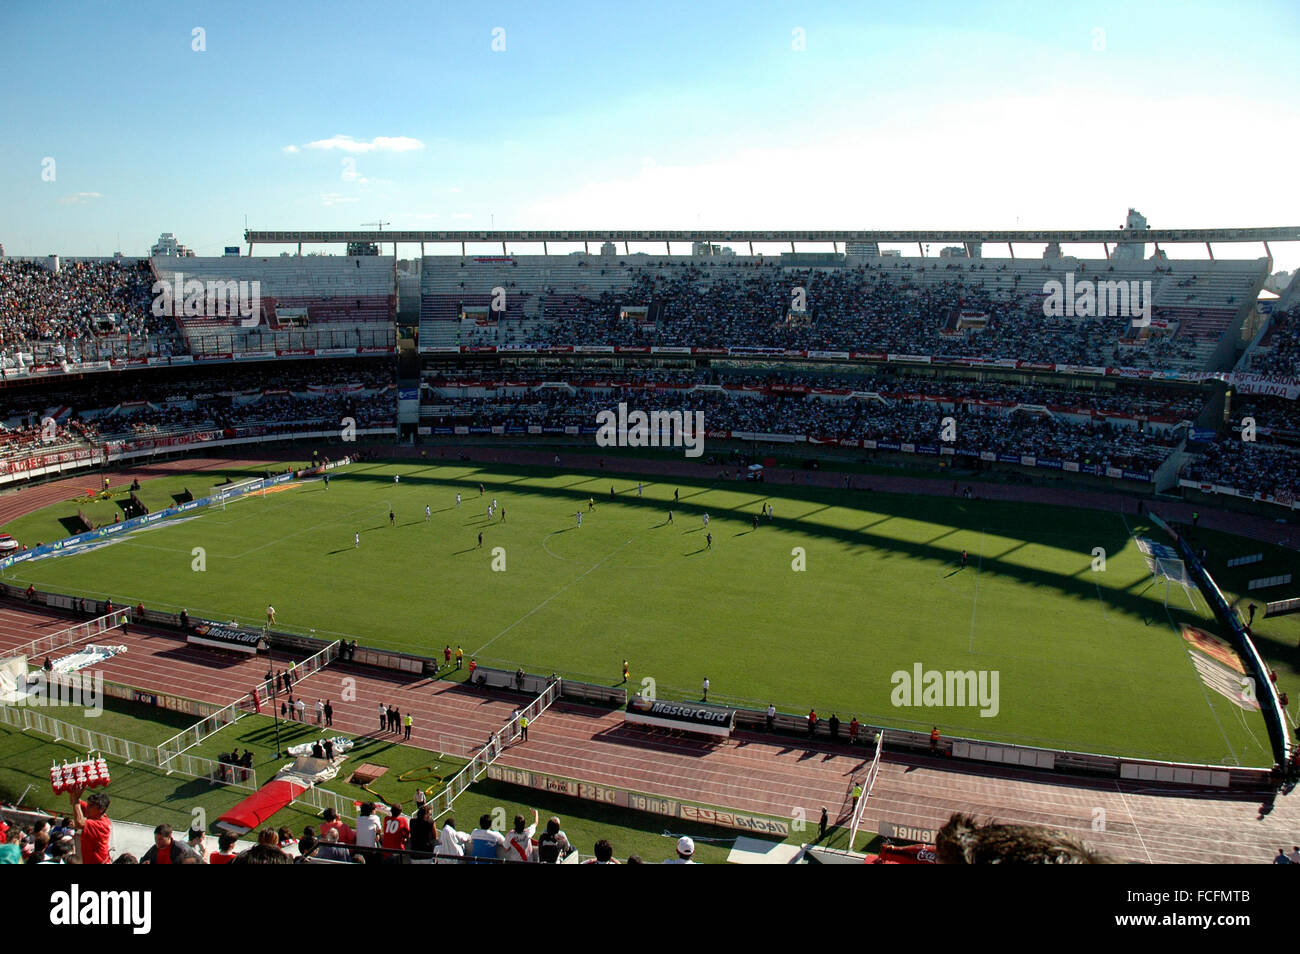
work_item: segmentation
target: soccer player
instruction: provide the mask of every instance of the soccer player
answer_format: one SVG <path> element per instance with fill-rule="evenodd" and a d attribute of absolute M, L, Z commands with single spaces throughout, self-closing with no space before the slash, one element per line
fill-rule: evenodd
<path fill-rule="evenodd" d="M 583 516 L 583 512 L 579 511 L 576 513 L 577 523 L 577 528 L 581 528 Z"/>
<path fill-rule="evenodd" d="M 504 523 L 506 519 L 506 512 L 505 508 L 502 508 L 501 513 L 501 521 Z"/>
<path fill-rule="evenodd" d="M 669 509 L 667 523 L 671 525 L 673 522 L 673 512 Z"/>
<path fill-rule="evenodd" d="M 629 677 L 629 664 L 627 659 L 624 659 L 622 666 L 622 682 L 627 684 Z"/>
<path fill-rule="evenodd" d="M 390 526 L 395 526 L 395 515 L 394 511 L 390 508 L 389 518 L 390 516 Z"/>
<path fill-rule="evenodd" d="M 484 485 L 481 482 L 479 485 L 479 497 L 483 496 L 485 491 Z"/>
<path fill-rule="evenodd" d="M 477 548 L 481 548 L 483 541 L 483 534 L 481 531 L 478 533 Z"/>
<path fill-rule="evenodd" d="M 967 552 L 964 548 L 961 554 L 961 564 L 964 569 L 967 565 L 968 561 L 968 556 Z"/>
<path fill-rule="evenodd" d="M 360 539 L 359 532 L 354 532 L 354 548 L 359 548 L 359 541 Z"/>
<path fill-rule="evenodd" d="M 594 510 L 594 498 L 589 497 L 589 511 Z"/>
<path fill-rule="evenodd" d="M 455 655 L 456 659 L 456 669 L 460 669 L 463 668 L 463 648 L 458 644 Z"/>
<path fill-rule="evenodd" d="M 679 492 L 676 488 L 674 491 L 674 501 L 675 503 L 679 502 Z"/>
<path fill-rule="evenodd" d="M 492 501 L 491 506 L 494 511 L 498 508 L 498 502 L 496 498 L 493 498 Z"/>
<path fill-rule="evenodd" d="M 703 516 L 703 524 L 706 528 L 708 526 L 710 519 L 709 514 L 705 513 Z"/>
<path fill-rule="evenodd" d="M 752 524 L 753 530 L 757 530 L 759 522 L 758 514 L 755 514 L 752 519 Z"/>
<path fill-rule="evenodd" d="M 711 550 L 712 544 L 712 537 L 711 533 L 706 533 L 706 548 Z"/>
<path fill-rule="evenodd" d="M 323 477 L 324 487 L 326 490 L 328 489 L 330 476 L 327 472 Z"/>
<path fill-rule="evenodd" d="M 400 482 L 400 475 L 395 473 L 394 478 L 394 483 L 397 484 Z"/>
<path fill-rule="evenodd" d="M 702 701 L 707 702 L 707 697 L 710 686 L 710 682 L 706 675 L 703 681 L 702 688 L 703 690 Z"/>
<path fill-rule="evenodd" d="M 456 499 L 455 503 L 456 507 L 460 507 L 462 498 L 460 493 L 456 493 Z"/>
<path fill-rule="evenodd" d="M 640 497 L 642 496 L 643 486 L 641 482 L 638 482 L 637 489 L 637 496 Z"/>
<path fill-rule="evenodd" d="M 443 655 L 444 657 L 444 665 L 450 668 L 452 656 L 452 651 L 450 645 L 446 644 Z"/>
<path fill-rule="evenodd" d="M 275 622 L 275 610 L 272 605 L 268 605 L 267 610 L 267 621 L 268 625 L 273 625 Z"/>
<path fill-rule="evenodd" d="M 431 510 L 430 506 L 426 504 L 425 511 L 425 519 L 427 523 L 431 517 Z"/>

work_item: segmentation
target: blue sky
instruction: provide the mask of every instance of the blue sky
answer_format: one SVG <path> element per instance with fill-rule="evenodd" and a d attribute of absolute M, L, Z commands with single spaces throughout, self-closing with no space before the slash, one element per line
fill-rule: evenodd
<path fill-rule="evenodd" d="M 165 230 L 205 255 L 239 242 L 246 214 L 253 228 L 353 228 L 382 218 L 394 228 L 771 227 L 907 228 L 1114 227 L 1133 204 L 1156 226 L 1255 226 L 1300 224 L 1294 169 L 1300 144 L 1300 8 L 1294 3 L 645 3 L 431 3 L 364 6 L 353 3 L 6 3 L 0 4 L 0 77 L 7 92 L 0 146 L 0 240 L 9 254 L 141 254 Z M 1276 268 L 1295 268 L 1300 249 L 1278 248 Z"/>

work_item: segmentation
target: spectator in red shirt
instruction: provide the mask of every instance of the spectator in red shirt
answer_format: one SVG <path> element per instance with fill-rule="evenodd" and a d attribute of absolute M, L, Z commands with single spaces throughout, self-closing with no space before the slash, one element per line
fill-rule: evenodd
<path fill-rule="evenodd" d="M 209 857 L 209 863 L 215 865 L 222 865 L 231 863 L 237 855 L 233 850 L 237 840 L 235 835 L 226 831 L 218 837 L 218 850 L 211 853 Z"/>
<path fill-rule="evenodd" d="M 393 850 L 406 850 L 410 836 L 410 829 L 408 820 L 402 813 L 402 806 L 399 804 L 389 805 L 390 813 L 383 823 L 381 842 L 383 848 Z"/>
<path fill-rule="evenodd" d="M 140 864 L 183 864 L 186 858 L 193 860 L 194 856 L 190 848 L 184 843 L 174 838 L 171 825 L 163 824 L 156 827 L 154 835 L 155 843 L 140 860 Z"/>
<path fill-rule="evenodd" d="M 81 850 L 82 864 L 109 864 L 109 847 L 112 830 L 112 821 L 106 816 L 111 798 L 102 791 L 93 792 L 85 801 L 80 800 L 80 790 L 71 790 L 69 794 L 72 810 L 73 826 L 81 831 Z"/>
<path fill-rule="evenodd" d="M 356 834 L 353 828 L 338 818 L 334 808 L 325 808 L 323 815 L 325 821 L 320 827 L 320 836 L 323 841 L 329 831 L 333 830 L 338 832 L 338 843 L 345 845 L 355 844 Z"/>
<path fill-rule="evenodd" d="M 818 721 L 818 717 L 814 709 L 811 709 L 807 719 L 808 729 L 808 733 L 811 738 L 814 735 Z"/>

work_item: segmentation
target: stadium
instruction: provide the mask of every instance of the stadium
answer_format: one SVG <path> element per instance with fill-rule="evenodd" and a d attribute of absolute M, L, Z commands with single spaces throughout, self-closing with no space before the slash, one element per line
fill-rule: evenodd
<path fill-rule="evenodd" d="M 724 894 L 605 891 L 484 897 L 472 865 L 532 887 L 539 865 L 857 866 L 868 924 L 933 931 L 941 945 L 991 912 L 1018 928 L 1254 927 L 1291 910 L 1261 866 L 1300 863 L 1300 517 L 1300 213 L 1289 162 L 1299 148 L 1295 11 L 1267 0 L 1211 11 L 1195 3 L 684 4 L 219 3 L 36 4 L 0 3 L 0 52 L 9 69 L 0 170 L 0 870 L 15 925 L 188 938 L 202 910 L 220 943 L 394 944 L 391 915 L 428 914 L 472 937 L 530 905 L 547 933 L 626 936 L 647 923 L 705 945 L 776 920 Z M 298 866 L 301 873 L 222 880 L 207 911 L 193 881 L 155 875 L 168 865 Z M 893 866 L 1017 865 L 1021 877 L 909 880 Z M 404 894 L 345 898 L 328 867 L 361 867 Z M 414 866 L 445 865 L 434 904 L 409 903 Z M 840 905 L 804 892 L 784 899 L 790 925 Z M 1025 864 L 1089 866 L 1066 892 Z"/>
<path fill-rule="evenodd" d="M 545 839 L 503 838 L 522 858 L 501 854 L 488 834 L 531 808 L 563 817 L 575 864 L 598 842 L 657 862 L 683 838 L 698 862 L 930 861 L 954 812 L 1055 831 L 1114 861 L 1167 862 L 1265 861 L 1292 823 L 1284 801 L 1261 823 L 1256 805 L 1293 785 L 1297 625 L 1296 447 L 1300 439 L 1300 298 L 1266 294 L 1272 243 L 1300 241 L 1300 229 L 1147 230 L 1132 220 L 1115 232 L 250 232 L 222 257 L 0 259 L 4 346 L 3 639 L 0 782 L 13 826 L 66 811 L 55 794 L 110 783 L 117 855 L 163 823 L 232 858 L 269 830 L 281 849 L 324 863 L 535 860 Z M 371 818 L 397 818 L 423 801 L 423 839 L 365 846 Z M 1164 253 L 1183 243 L 1260 246 L 1262 258 L 1185 260 Z M 1087 282 L 1099 292 L 1067 296 L 1078 313 L 1046 318 L 1048 297 Z M 487 821 L 461 842 L 438 834 L 452 816 Z M 1134 289 L 1129 308 L 1106 308 L 1106 287 Z M 349 252 L 302 255 L 304 243 Z M 1100 257 L 1063 253 L 1095 242 Z"/>

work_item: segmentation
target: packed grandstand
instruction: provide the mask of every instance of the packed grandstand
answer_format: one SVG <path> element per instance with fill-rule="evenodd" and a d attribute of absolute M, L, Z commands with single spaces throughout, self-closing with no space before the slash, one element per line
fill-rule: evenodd
<path fill-rule="evenodd" d="M 426 255 L 400 273 L 394 257 L 310 255 L 0 260 L 1 476 L 11 480 L 167 446 L 337 428 L 340 420 L 400 436 L 593 433 L 595 412 L 623 401 L 648 410 L 701 409 L 710 438 L 852 448 L 874 458 L 925 467 L 1000 468 L 1025 475 L 1117 482 L 1128 489 L 1208 493 L 1290 508 L 1300 490 L 1294 456 L 1300 441 L 1300 310 L 1293 295 L 1261 301 L 1269 260 L 1224 260 L 926 257 L 801 253 L 759 256 L 617 254 L 609 245 L 598 255 Z M 1048 317 L 1045 303 L 1052 281 L 1146 287 L 1145 321 L 1124 314 Z M 212 308 L 212 285 L 256 289 L 255 311 L 245 315 Z M 397 363 L 401 325 L 412 327 L 419 364 Z M 159 309 L 159 288 L 181 292 L 174 308 Z"/>

